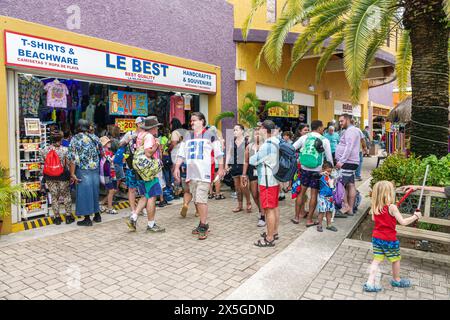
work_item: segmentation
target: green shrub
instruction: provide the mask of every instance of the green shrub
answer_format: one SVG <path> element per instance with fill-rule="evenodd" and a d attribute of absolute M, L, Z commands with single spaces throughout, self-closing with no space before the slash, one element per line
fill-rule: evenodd
<path fill-rule="evenodd" d="M 439 231 L 441 228 L 441 226 L 439 225 L 428 223 L 422 222 L 418 222 L 417 224 L 417 228 L 425 230 L 434 231 Z"/>
<path fill-rule="evenodd" d="M 393 154 L 386 158 L 380 167 L 373 170 L 372 175 L 371 188 L 377 181 L 386 180 L 394 182 L 396 187 L 407 185 L 421 185 L 427 165 L 430 165 L 430 167 L 426 185 L 433 186 L 450 186 L 450 154 L 440 159 L 433 155 L 423 159 L 414 156 L 406 157 L 400 154 Z"/>

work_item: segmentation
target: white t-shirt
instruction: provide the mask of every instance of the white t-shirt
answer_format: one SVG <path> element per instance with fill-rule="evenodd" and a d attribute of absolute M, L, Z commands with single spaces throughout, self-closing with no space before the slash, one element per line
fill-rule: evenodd
<path fill-rule="evenodd" d="M 203 134 L 195 135 L 192 133 L 184 138 L 183 142 L 182 142 L 177 156 L 185 162 L 187 169 L 186 181 L 192 180 L 206 182 L 210 183 L 212 179 L 212 170 L 215 170 L 212 166 L 212 153 L 214 150 L 214 157 L 216 160 L 221 158 L 224 156 L 219 140 L 207 129 Z"/>

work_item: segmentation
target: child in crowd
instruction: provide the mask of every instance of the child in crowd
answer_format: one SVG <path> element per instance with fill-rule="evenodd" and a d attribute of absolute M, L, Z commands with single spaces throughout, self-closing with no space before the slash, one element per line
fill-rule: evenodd
<path fill-rule="evenodd" d="M 388 261 L 392 263 L 392 270 L 393 278 L 390 283 L 394 287 L 406 288 L 411 286 L 410 279 L 400 278 L 400 262 L 401 258 L 400 253 L 399 242 L 396 236 L 396 225 L 397 221 L 402 225 L 408 225 L 420 219 L 422 215 L 420 211 L 416 211 L 412 216 L 404 219 L 395 204 L 395 189 L 393 184 L 388 181 L 379 181 L 374 185 L 372 193 L 372 204 L 371 208 L 372 220 L 376 223 L 372 234 L 373 254 L 373 261 L 370 267 L 370 271 L 368 279 L 362 288 L 367 292 L 376 292 L 381 291 L 382 287 L 376 283 L 376 275 L 379 274 L 379 266 L 386 256 Z"/>
<path fill-rule="evenodd" d="M 326 229 L 334 232 L 338 231 L 337 228 L 332 225 L 332 214 L 335 210 L 333 195 L 334 185 L 334 180 L 332 177 L 332 165 L 328 161 L 324 161 L 322 168 L 320 183 L 320 189 L 318 199 L 318 209 L 319 213 L 318 218 L 317 232 L 323 232 L 323 228 L 322 225 L 324 214 L 326 215 L 327 226 Z"/>
<path fill-rule="evenodd" d="M 106 136 L 100 137 L 100 141 L 103 147 L 103 155 L 100 164 L 100 181 L 105 187 L 107 194 L 104 199 L 100 202 L 101 206 L 100 208 L 101 212 L 105 212 L 109 214 L 116 214 L 118 213 L 112 206 L 114 196 L 117 191 L 117 182 L 115 169 L 114 162 L 114 153 L 110 150 L 111 146 L 111 140 Z M 107 203 L 107 207 L 103 206 Z"/>

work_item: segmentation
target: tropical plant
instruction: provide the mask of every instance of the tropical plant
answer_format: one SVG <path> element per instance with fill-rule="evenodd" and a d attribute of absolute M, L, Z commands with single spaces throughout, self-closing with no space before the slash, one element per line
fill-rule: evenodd
<path fill-rule="evenodd" d="M 25 190 L 21 184 L 13 184 L 8 174 L 8 170 L 5 168 L 0 166 L 0 220 L 1 220 L 10 213 L 11 204 L 17 204 L 18 198 L 20 194 L 29 197 L 36 195 L 34 194 L 36 193 Z"/>
<path fill-rule="evenodd" d="M 273 72 L 278 71 L 282 65 L 283 47 L 287 36 L 293 27 L 309 22 L 293 45 L 291 53 L 291 66 L 286 78 L 287 82 L 305 55 L 310 52 L 321 55 L 316 68 L 316 80 L 319 81 L 328 63 L 335 53 L 343 51 L 345 74 L 351 89 L 353 101 L 356 103 L 359 99 L 361 85 L 366 77 L 378 51 L 394 29 L 403 30 L 396 63 L 396 70 L 401 92 L 406 86 L 407 80 L 411 74 L 412 98 L 412 120 L 411 151 L 420 157 L 432 154 L 443 156 L 448 152 L 449 59 L 449 42 L 448 24 L 450 13 L 450 0 L 285 0 L 280 17 L 272 28 L 257 59 L 257 67 L 263 58 Z M 254 16 L 259 8 L 266 4 L 267 0 L 252 0 L 251 10 L 242 28 L 243 36 L 246 40 Z M 428 135 L 433 129 L 433 136 Z"/>
<path fill-rule="evenodd" d="M 214 122 L 215 127 L 218 127 L 219 124 L 223 119 L 230 118 L 234 119 L 235 118 L 235 114 L 234 112 L 226 111 L 228 112 L 224 112 L 220 113 L 215 117 Z"/>
<path fill-rule="evenodd" d="M 263 110 L 260 110 L 261 102 L 258 98 L 255 93 L 246 93 L 243 104 L 238 110 L 239 120 L 240 123 L 249 128 L 254 128 L 260 120 L 263 114 L 267 112 L 273 108 L 280 108 L 286 112 L 287 110 L 287 104 L 279 102 L 271 101 L 266 103 Z"/>

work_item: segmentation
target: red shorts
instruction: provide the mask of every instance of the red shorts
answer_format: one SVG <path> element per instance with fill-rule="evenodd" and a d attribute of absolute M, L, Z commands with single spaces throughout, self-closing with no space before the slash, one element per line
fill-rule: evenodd
<path fill-rule="evenodd" d="M 270 209 L 277 208 L 279 203 L 279 191 L 280 189 L 279 185 L 275 186 L 268 187 L 268 188 L 265 186 L 259 185 L 260 197 L 261 204 L 263 209 Z"/>

